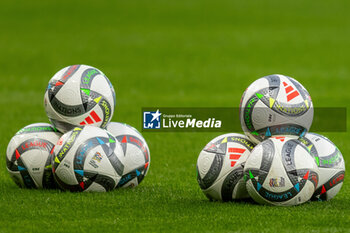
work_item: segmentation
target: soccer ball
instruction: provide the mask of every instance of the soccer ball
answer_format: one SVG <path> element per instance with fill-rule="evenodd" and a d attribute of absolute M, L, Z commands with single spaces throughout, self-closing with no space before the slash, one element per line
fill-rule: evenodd
<path fill-rule="evenodd" d="M 312 123 L 313 117 L 313 106 L 311 98 L 306 89 L 298 82 L 294 79 L 290 77 L 282 75 L 270 75 L 261 78 L 252 83 L 243 94 L 240 105 L 240 119 L 242 128 L 245 133 L 254 143 L 258 143 L 263 140 L 271 136 L 283 135 L 296 136 L 295 138 L 302 136 L 308 131 Z"/>
<path fill-rule="evenodd" d="M 44 103 L 46 112 L 52 124 L 60 131 L 64 133 L 72 129 L 76 126 L 90 125 L 104 128 L 112 118 L 116 102 L 114 88 L 106 76 L 99 70 L 93 67 L 85 65 L 73 65 L 62 69 L 55 74 L 49 82 L 44 98 Z"/>
<path fill-rule="evenodd" d="M 144 178 L 147 174 L 149 168 L 150 162 L 150 155 L 149 148 L 145 140 L 141 134 L 134 128 L 126 124 L 117 122 L 112 122 L 107 125 L 106 129 L 120 142 L 123 150 L 124 162 L 124 170 L 123 175 L 117 186 L 117 187 L 134 187 L 138 185 Z"/>
<path fill-rule="evenodd" d="M 97 127 L 88 126 L 77 127 L 63 135 L 56 144 L 54 151 L 54 156 L 52 170 L 56 181 L 63 189 L 75 192 L 90 191 L 90 192 L 97 191 L 102 192 L 114 189 L 120 180 L 124 170 L 123 157 L 123 152 L 119 142 L 109 133 L 105 130 Z"/>
<path fill-rule="evenodd" d="M 318 181 L 318 169 L 317 165 L 305 146 L 301 142 L 296 139 L 281 136 L 279 137 L 273 137 L 262 142 L 254 148 L 246 162 L 244 170 L 244 175 L 247 189 L 251 197 L 257 202 L 261 204 L 265 204 L 283 206 L 289 206 L 301 204 L 309 200 L 315 191 Z"/>
<path fill-rule="evenodd" d="M 7 169 L 12 179 L 19 187 L 26 188 L 57 188 L 51 170 L 51 153 L 56 143 L 59 139 L 61 135 L 52 125 L 45 123 L 36 123 L 27 126 L 18 131 L 8 144 L 6 160 Z"/>
<path fill-rule="evenodd" d="M 342 186 L 344 178 L 345 172 L 345 165 L 343 157 L 341 153 L 337 147 L 327 138 L 321 135 L 314 133 L 307 133 L 304 137 L 299 139 L 300 141 L 304 143 L 314 158 L 319 168 L 319 182 L 316 190 L 312 198 L 314 200 L 329 200 L 336 196 L 340 190 Z"/>
<path fill-rule="evenodd" d="M 231 201 L 237 199 L 248 198 L 249 196 L 247 192 L 243 178 L 243 170 L 244 164 L 254 146 L 254 145 L 246 136 L 235 133 L 229 133 L 217 137 L 210 141 L 200 153 L 197 162 L 197 181 L 204 194 L 211 200 Z"/>

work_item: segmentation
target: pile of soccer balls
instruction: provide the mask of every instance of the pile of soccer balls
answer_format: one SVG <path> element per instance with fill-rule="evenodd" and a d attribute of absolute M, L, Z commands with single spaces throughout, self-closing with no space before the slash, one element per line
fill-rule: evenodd
<path fill-rule="evenodd" d="M 211 140 L 200 153 L 197 163 L 197 179 L 201 189 L 210 200 L 228 201 L 252 197 L 257 203 L 264 204 L 290 206 L 303 203 L 309 200 L 331 200 L 339 191 L 343 182 L 345 171 L 344 159 L 336 146 L 324 136 L 308 132 L 313 121 L 313 104 L 309 94 L 305 88 L 293 78 L 281 75 L 271 75 L 258 79 L 247 88 L 242 97 L 240 107 L 240 115 L 241 125 L 245 135 L 233 133 L 222 135 Z"/>
<path fill-rule="evenodd" d="M 146 141 L 138 131 L 132 127 L 125 124 L 110 121 L 114 113 L 116 101 L 114 88 L 106 76 L 99 70 L 93 67 L 84 65 L 74 65 L 64 68 L 56 73 L 49 82 L 44 98 L 45 109 L 48 117 L 52 124 L 42 123 L 31 124 L 18 131 L 11 140 L 7 149 L 6 164 L 11 177 L 18 186 L 26 188 L 60 188 L 71 191 L 108 191 L 120 187 L 133 187 L 138 185 L 147 174 L 150 161 L 150 153 Z"/>

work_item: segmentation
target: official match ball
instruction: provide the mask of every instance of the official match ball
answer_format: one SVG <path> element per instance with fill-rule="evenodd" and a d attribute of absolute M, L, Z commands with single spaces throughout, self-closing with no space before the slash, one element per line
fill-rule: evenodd
<path fill-rule="evenodd" d="M 56 183 L 55 183 L 51 169 L 51 157 L 54 146 L 61 136 L 62 134 L 57 131 L 52 125 L 45 123 L 36 123 L 27 126 L 18 131 L 10 141 L 7 148 L 6 163 L 8 172 L 15 183 L 22 188 L 43 188 L 48 189 L 57 187 Z"/>
<path fill-rule="evenodd" d="M 80 192 L 84 191 L 91 192 L 102 192 L 114 189 L 119 182 L 123 173 L 124 168 L 123 159 L 123 152 L 119 142 L 110 133 L 103 129 L 91 126 L 85 126 L 81 127 L 77 127 L 65 134 L 60 138 L 55 146 L 52 170 L 55 179 L 62 189 L 68 190 L 74 192 Z"/>
<path fill-rule="evenodd" d="M 345 173 L 345 163 L 342 155 L 338 148 L 327 138 L 321 135 L 314 133 L 307 133 L 304 137 L 299 139 L 303 143 L 304 143 L 314 158 L 319 168 L 319 180 L 317 188 L 311 200 L 329 200 L 336 196 L 340 190 L 343 184 Z"/>
<path fill-rule="evenodd" d="M 120 143 L 123 151 L 124 161 L 124 170 L 123 175 L 116 188 L 123 187 L 133 187 L 138 186 L 143 179 L 147 175 L 150 163 L 150 155 L 149 148 L 145 140 L 141 134 L 134 128 L 126 124 L 117 122 L 111 122 L 106 126 L 107 131 L 111 133 Z"/>
<path fill-rule="evenodd" d="M 245 162 L 253 148 L 254 144 L 244 135 L 233 133 L 229 133 L 216 137 L 208 143 L 200 153 L 197 162 L 197 180 L 202 191 L 211 200 L 231 201 L 238 199 L 248 198 L 249 196 L 246 189 L 243 177 L 243 169 Z"/>
<path fill-rule="evenodd" d="M 318 168 L 316 163 L 305 146 L 301 142 L 296 139 L 281 136 L 279 137 L 273 137 L 264 141 L 257 145 L 251 153 L 245 164 L 244 173 L 247 189 L 251 197 L 257 202 L 261 204 L 284 206 L 289 206 L 301 204 L 309 200 L 312 196 L 318 183 Z"/>
<path fill-rule="evenodd" d="M 309 129 L 313 120 L 313 106 L 311 98 L 307 90 L 301 84 L 291 77 L 276 74 L 263 77 L 255 81 L 247 88 L 242 97 L 240 105 L 240 119 L 242 128 L 245 133 L 254 143 L 258 143 L 263 140 L 271 136 L 286 135 L 298 137 L 304 135 Z"/>
<path fill-rule="evenodd" d="M 111 120 L 114 112 L 116 101 L 114 88 L 109 80 L 101 71 L 93 67 L 85 65 L 72 65 L 62 69 L 55 74 L 49 82 L 44 98 L 44 104 L 47 115 L 53 125 L 60 131 L 64 133 L 72 129 L 76 126 L 90 125 L 104 128 Z"/>

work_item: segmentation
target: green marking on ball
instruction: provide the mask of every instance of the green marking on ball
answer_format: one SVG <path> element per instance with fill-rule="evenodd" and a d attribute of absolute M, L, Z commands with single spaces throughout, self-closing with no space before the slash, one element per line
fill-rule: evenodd
<path fill-rule="evenodd" d="M 250 170 L 249 173 L 250 179 L 253 179 L 254 177 L 252 173 L 251 172 Z"/>
<path fill-rule="evenodd" d="M 86 95 L 90 96 L 90 90 L 88 89 L 81 88 L 81 89 Z"/>
<path fill-rule="evenodd" d="M 259 134 L 255 131 L 250 134 L 254 135 L 259 136 Z"/>
<path fill-rule="evenodd" d="M 259 93 L 256 93 L 256 96 L 260 99 L 263 97 L 265 96 Z"/>
<path fill-rule="evenodd" d="M 320 166 L 319 158 L 317 157 L 315 157 L 315 160 L 318 166 Z"/>

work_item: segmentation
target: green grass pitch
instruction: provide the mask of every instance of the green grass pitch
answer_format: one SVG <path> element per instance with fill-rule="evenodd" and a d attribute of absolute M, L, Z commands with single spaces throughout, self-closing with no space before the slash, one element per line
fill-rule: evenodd
<path fill-rule="evenodd" d="M 103 70 L 114 84 L 117 94 L 117 109 L 113 120 L 128 123 L 141 130 L 141 107 L 153 106 L 170 107 L 237 107 L 244 89 L 254 80 L 265 75 L 279 73 L 295 77 L 310 91 L 315 107 L 347 107 L 350 100 L 350 28 L 349 1 L 280 1 L 276 0 L 228 1 L 191 0 L 119 1 L 76 1 L 25 1 L 1 0 L 0 5 L 0 138 L 0 232 L 241 232 L 350 232 L 350 179 L 346 176 L 342 191 L 330 202 L 316 202 L 285 208 L 262 206 L 251 203 L 227 203 L 209 202 L 202 193 L 196 181 L 196 161 L 200 150 L 218 133 L 144 133 L 151 151 L 151 163 L 149 173 L 139 187 L 131 190 L 118 190 L 107 193 L 71 193 L 67 192 L 19 189 L 10 178 L 6 170 L 5 157 L 7 144 L 16 131 L 26 125 L 37 122 L 48 122 L 43 107 L 43 95 L 48 81 L 55 72 L 70 64 L 88 64 Z M 349 169 L 350 155 L 349 133 L 324 133 L 336 143 L 343 154 Z"/>

